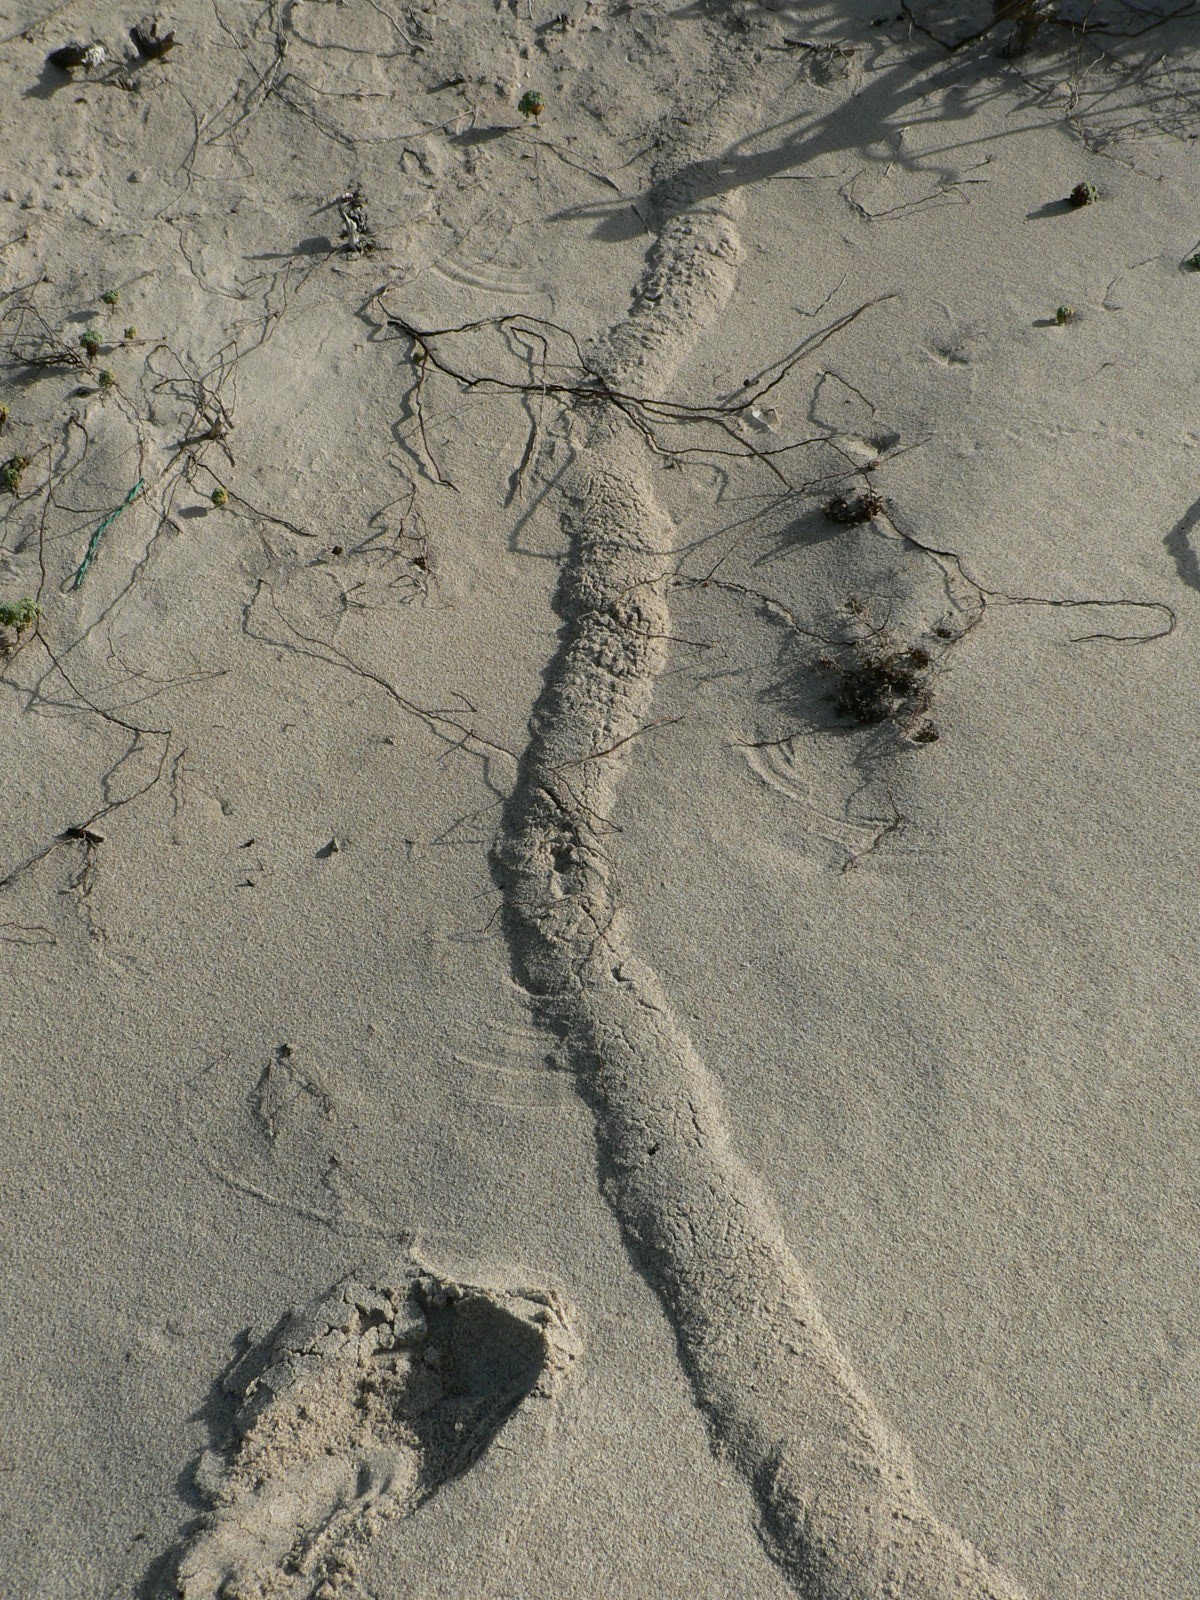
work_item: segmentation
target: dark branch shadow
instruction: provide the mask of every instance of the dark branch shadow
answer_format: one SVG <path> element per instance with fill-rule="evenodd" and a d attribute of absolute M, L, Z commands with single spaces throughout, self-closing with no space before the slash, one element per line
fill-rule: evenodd
<path fill-rule="evenodd" d="M 808 111 L 772 126 L 759 128 L 730 144 L 717 158 L 697 161 L 671 176 L 671 190 L 684 189 L 693 205 L 812 166 L 820 158 L 860 151 L 864 126 L 877 128 L 882 138 L 888 129 L 935 122 L 942 130 L 975 114 L 979 100 L 1004 93 L 1004 83 L 982 79 L 978 62 L 969 53 L 938 63 L 929 51 L 877 70 L 859 89 L 822 116 Z M 652 188 L 636 196 L 572 207 L 551 215 L 550 221 L 589 216 L 596 218 L 595 237 L 612 241 L 635 233 L 629 212 L 654 211 L 658 197 Z M 964 150 L 1016 137 L 1015 130 L 959 140 L 949 138 L 935 149 L 921 152 L 921 169 L 935 180 L 950 184 L 957 181 L 953 158 Z M 937 108 L 913 115 L 913 101 L 927 101 L 940 96 Z M 843 174 L 823 173 L 829 179 Z"/>

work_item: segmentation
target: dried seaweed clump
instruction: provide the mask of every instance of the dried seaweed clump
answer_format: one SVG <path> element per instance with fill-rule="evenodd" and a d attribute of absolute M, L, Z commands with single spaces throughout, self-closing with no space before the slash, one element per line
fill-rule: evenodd
<path fill-rule="evenodd" d="M 866 607 L 854 596 L 845 605 L 852 616 L 867 624 L 868 632 L 839 647 L 836 654 L 827 653 L 817 657 L 817 668 L 833 676 L 829 700 L 837 716 L 863 727 L 890 723 L 914 743 L 933 743 L 940 737 L 928 714 L 932 700 L 932 676 L 935 663 L 931 652 L 921 644 L 905 644 L 885 629 L 871 626 Z"/>
<path fill-rule="evenodd" d="M 883 513 L 886 508 L 886 503 L 882 495 L 873 490 L 868 490 L 854 497 L 837 496 L 826 502 L 823 508 L 826 516 L 832 521 L 850 525 L 864 523 Z"/>

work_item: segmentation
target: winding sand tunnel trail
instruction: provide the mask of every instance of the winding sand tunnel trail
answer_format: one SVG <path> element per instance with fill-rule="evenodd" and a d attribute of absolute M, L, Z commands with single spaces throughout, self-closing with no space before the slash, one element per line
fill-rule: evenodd
<path fill-rule="evenodd" d="M 1015 1600 L 1023 1591 L 934 1515 L 915 1485 L 906 1451 L 876 1412 L 836 1344 L 757 1180 L 731 1147 L 715 1082 L 675 1019 L 653 973 L 635 957 L 594 822 L 611 814 L 631 744 L 614 749 L 645 722 L 669 632 L 663 557 L 675 540 L 648 481 L 646 447 L 632 426 L 610 407 L 591 422 L 563 485 L 570 550 L 557 599 L 565 630 L 531 720 L 531 737 L 493 854 L 517 975 L 567 1045 L 581 1090 L 593 1108 L 607 1195 L 634 1255 L 656 1289 L 676 1330 L 682 1361 L 718 1445 L 745 1476 L 758 1503 L 764 1541 L 788 1576 L 808 1600 Z M 702 161 L 658 191 L 658 237 L 629 315 L 606 336 L 598 362 L 615 388 L 662 392 L 693 343 L 726 306 L 734 289 L 740 253 L 737 197 L 723 195 Z"/>

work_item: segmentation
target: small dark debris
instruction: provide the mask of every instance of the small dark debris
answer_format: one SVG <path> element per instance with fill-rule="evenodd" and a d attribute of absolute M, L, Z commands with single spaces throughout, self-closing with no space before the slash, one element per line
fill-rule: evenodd
<path fill-rule="evenodd" d="M 86 45 L 76 41 L 72 41 L 50 52 L 46 58 L 47 64 L 61 71 L 68 72 L 78 67 L 99 64 L 105 57 L 104 47 L 94 44 Z"/>
<path fill-rule="evenodd" d="M 911 738 L 916 742 L 926 744 L 936 742 L 940 739 L 939 731 L 931 721 L 926 721 L 911 734 Z"/>
<path fill-rule="evenodd" d="M 316 859 L 327 859 L 340 852 L 342 846 L 336 836 L 330 839 L 328 843 L 319 848 L 315 853 Z"/>
<path fill-rule="evenodd" d="M 173 47 L 176 41 L 174 32 L 160 33 L 160 22 L 156 16 L 148 15 L 130 29 L 130 36 L 141 57 L 150 60 L 159 59 L 168 53 Z"/>
<path fill-rule="evenodd" d="M 848 525 L 864 523 L 881 514 L 886 509 L 886 503 L 882 495 L 872 489 L 852 498 L 837 495 L 825 503 L 824 510 L 826 516 L 832 521 Z"/>
<path fill-rule="evenodd" d="M 1010 57 L 1022 55 L 1033 42 L 1043 23 L 1050 19 L 1054 11 L 1053 0 L 993 0 L 993 18 L 995 23 L 1014 19 L 1017 25 L 1011 37 L 1000 53 Z"/>
<path fill-rule="evenodd" d="M 249 848 L 256 843 L 256 838 L 250 838 L 237 847 L 240 849 L 244 849 Z"/>
<path fill-rule="evenodd" d="M 331 546 L 331 554 L 335 557 L 341 557 L 344 553 L 344 546 L 338 544 Z"/>
<path fill-rule="evenodd" d="M 105 836 L 97 831 L 87 826 L 72 826 L 63 831 L 62 838 L 67 839 L 84 841 L 90 845 L 97 846 L 105 841 Z"/>
<path fill-rule="evenodd" d="M 348 254 L 361 254 L 373 251 L 377 247 L 373 230 L 367 218 L 366 198 L 359 183 L 355 185 L 338 197 L 337 204 L 343 224 L 338 236 L 345 241 L 343 249 Z"/>

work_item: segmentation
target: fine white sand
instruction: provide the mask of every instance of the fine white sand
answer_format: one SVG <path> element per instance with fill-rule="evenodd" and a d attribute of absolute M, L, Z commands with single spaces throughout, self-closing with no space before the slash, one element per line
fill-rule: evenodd
<path fill-rule="evenodd" d="M 634 4 L 607 0 L 183 0 L 158 23 L 175 45 L 148 61 L 116 4 L 0 3 L 0 401 L 0 604 L 41 606 L 0 639 L 0 1017 L 4 1302 L 0 1592 L 25 1600 L 466 1597 L 1193 1600 L 1200 1450 L 1193 772 L 1200 743 L 1200 490 L 1195 489 L 1200 33 L 1115 0 L 1050 17 L 1017 56 L 987 5 Z M 64 70 L 47 53 L 97 40 L 106 59 Z"/>

